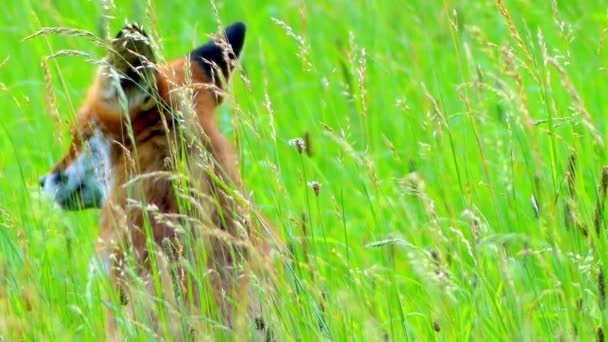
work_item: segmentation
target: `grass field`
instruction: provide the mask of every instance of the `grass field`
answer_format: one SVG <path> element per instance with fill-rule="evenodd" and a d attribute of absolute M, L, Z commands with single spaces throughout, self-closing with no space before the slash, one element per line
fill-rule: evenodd
<path fill-rule="evenodd" d="M 604 209 L 608 185 L 608 120 L 608 11 L 604 1 L 366 1 L 215 1 L 159 1 L 151 7 L 139 1 L 7 0 L 0 10 L 2 41 L 0 55 L 0 340 L 95 340 L 103 331 L 103 304 L 84 296 L 97 230 L 98 211 L 63 212 L 42 195 L 37 181 L 68 148 L 67 129 L 95 71 L 88 57 L 74 56 L 47 57 L 64 50 L 79 50 L 96 59 L 104 52 L 84 37 L 49 35 L 23 40 L 45 26 L 85 29 L 101 36 L 113 35 L 127 19 L 139 21 L 158 34 L 162 57 L 169 59 L 185 54 L 218 30 L 218 19 L 225 25 L 240 19 L 249 25 L 240 73 L 233 79 L 230 97 L 220 111 L 220 126 L 231 139 L 238 140 L 242 174 L 248 191 L 277 228 L 292 253 L 280 271 L 275 300 L 267 305 L 273 316 L 277 340 L 556 340 L 602 340 L 608 321 L 605 287 L 608 235 Z M 299 154 L 289 141 L 306 136 L 313 155 Z M 311 188 L 312 181 L 322 185 L 317 196 Z"/>

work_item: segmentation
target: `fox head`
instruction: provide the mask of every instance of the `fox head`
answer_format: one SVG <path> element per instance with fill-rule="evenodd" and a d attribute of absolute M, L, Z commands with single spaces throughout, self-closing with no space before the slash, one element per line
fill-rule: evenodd
<path fill-rule="evenodd" d="M 46 194 L 67 211 L 102 207 L 117 184 L 116 164 L 121 162 L 121 156 L 137 153 L 138 146 L 143 145 L 160 132 L 166 137 L 167 122 L 174 122 L 173 112 L 180 109 L 179 98 L 174 94 L 178 87 L 194 87 L 193 104 L 201 129 L 214 120 L 215 108 L 222 102 L 222 83 L 228 79 L 243 46 L 245 35 L 245 24 L 236 23 L 226 28 L 221 39 L 211 41 L 192 51 L 186 57 L 161 65 L 157 64 L 151 40 L 141 27 L 134 25 L 126 25 L 112 41 L 108 54 L 102 62 L 86 98 L 78 111 L 69 151 L 48 173 L 40 178 L 40 185 Z M 145 154 L 163 153 L 153 147 L 147 151 L 138 151 Z"/>

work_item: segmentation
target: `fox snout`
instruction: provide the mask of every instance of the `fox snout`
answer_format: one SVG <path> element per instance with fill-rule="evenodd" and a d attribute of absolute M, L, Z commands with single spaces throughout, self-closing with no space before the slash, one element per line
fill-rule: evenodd
<path fill-rule="evenodd" d="M 42 188 L 44 188 L 47 181 L 51 181 L 57 183 L 65 184 L 68 180 L 66 173 L 62 170 L 59 170 L 55 172 L 47 175 L 41 176 L 39 179 L 39 183 Z"/>
<path fill-rule="evenodd" d="M 69 174 L 63 170 L 59 170 L 40 177 L 39 183 L 45 194 L 65 210 L 79 210 L 89 208 L 99 208 L 103 203 L 105 195 L 102 185 L 93 177 L 89 177 L 82 175 Z"/>
<path fill-rule="evenodd" d="M 95 132 L 85 144 L 83 149 L 79 152 L 77 156 L 63 167 L 58 168 L 39 178 L 39 183 L 46 195 L 66 210 L 77 210 L 89 208 L 100 208 L 105 201 L 111 181 L 110 170 L 110 141 L 100 132 Z"/>

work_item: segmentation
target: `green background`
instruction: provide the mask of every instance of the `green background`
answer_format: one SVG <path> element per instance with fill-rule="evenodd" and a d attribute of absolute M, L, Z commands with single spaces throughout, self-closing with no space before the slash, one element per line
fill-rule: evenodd
<path fill-rule="evenodd" d="M 128 18 L 156 31 L 164 59 L 180 58 L 218 29 L 218 22 L 245 21 L 248 27 L 241 72 L 233 79 L 230 96 L 220 110 L 219 126 L 237 144 L 245 186 L 291 248 L 293 273 L 283 272 L 277 295 L 275 331 L 278 339 L 390 340 L 511 340 L 592 339 L 607 322 L 603 268 L 607 255 L 607 235 L 603 211 L 602 168 L 607 162 L 608 15 L 603 1 L 506 1 L 506 16 L 493 1 L 228 1 L 157 1 L 152 7 L 140 1 L 7 1 L 0 10 L 0 307 L 0 337 L 29 340 L 75 338 L 93 340 L 103 330 L 102 304 L 89 305 L 83 296 L 96 235 L 98 211 L 61 212 L 39 191 L 38 180 L 68 148 L 67 130 L 94 74 L 94 66 L 86 57 L 64 56 L 48 60 L 49 83 L 40 62 L 62 50 L 77 50 L 99 59 L 104 53 L 89 40 L 71 35 L 43 35 L 24 42 L 24 38 L 47 26 L 85 29 L 103 37 L 113 36 Z M 313 156 L 299 155 L 289 140 L 309 135 Z M 313 180 L 322 184 L 317 197 L 307 184 Z M 56 102 L 60 121 L 55 119 L 51 103 Z"/>

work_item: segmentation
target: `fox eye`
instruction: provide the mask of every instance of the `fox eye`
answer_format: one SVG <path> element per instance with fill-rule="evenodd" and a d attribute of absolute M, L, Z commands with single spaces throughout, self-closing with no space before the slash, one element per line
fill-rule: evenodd
<path fill-rule="evenodd" d="M 67 183 L 69 179 L 68 178 L 67 174 L 63 169 L 62 171 L 61 169 L 57 171 L 54 176 L 54 181 L 57 183 L 63 184 Z"/>
<path fill-rule="evenodd" d="M 155 101 L 153 101 L 155 98 L 149 92 L 145 97 L 140 108 L 141 111 L 147 111 L 155 107 Z"/>

